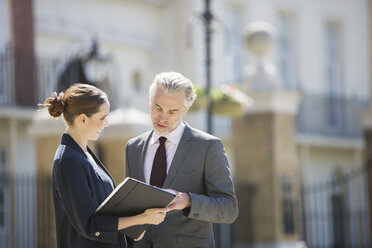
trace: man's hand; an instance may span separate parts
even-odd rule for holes
[[[190,193],[185,193],[176,191],[171,189],[166,189],[169,191],[175,194],[176,194],[176,196],[174,200],[170,203],[168,207],[167,206],[168,211],[177,210],[182,210],[188,207],[191,207],[191,198],[189,194]]]
[[[134,239],[134,241],[138,241],[142,239],[144,237],[146,230],[136,239]]]

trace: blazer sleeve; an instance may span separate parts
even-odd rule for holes
[[[234,190],[233,182],[228,161],[225,152],[222,142],[218,139],[214,139],[210,143],[206,156],[204,173],[204,182],[206,189],[206,195],[190,193],[192,204],[188,217],[191,218],[214,223],[230,223],[234,222],[238,215],[238,204]]]
[[[118,217],[104,215],[100,216],[95,213],[97,203],[96,202],[93,197],[92,192],[88,184],[87,173],[82,164],[76,159],[66,158],[60,161],[59,169],[56,174],[58,186],[58,195],[62,204],[65,209],[65,212],[70,221],[79,234],[88,239],[109,243],[117,243],[118,235],[117,229],[118,227]]]

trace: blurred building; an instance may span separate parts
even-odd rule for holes
[[[200,86],[205,87],[205,60],[204,25],[200,17],[204,8],[204,0],[32,0],[0,0],[0,177],[0,243],[8,247],[53,247],[54,231],[53,223],[42,217],[53,219],[50,194],[50,175],[54,153],[64,126],[62,120],[54,120],[44,111],[37,112],[36,104],[42,102],[54,91],[60,91],[77,82],[91,83],[103,89],[108,93],[112,103],[111,126],[106,129],[100,140],[92,145],[118,182],[124,178],[124,148],[128,139],[151,128],[148,113],[148,87],[156,74],[162,71],[179,71]],[[280,225],[274,227],[277,236],[259,239],[254,235],[250,224],[241,219],[232,227],[223,227],[217,242],[222,247],[294,247],[298,241],[305,240],[309,247],[343,247],[371,245],[370,220],[364,166],[364,146],[363,131],[358,113],[370,104],[370,29],[368,0],[211,0],[214,17],[212,47],[212,79],[213,87],[229,84],[243,85],[245,80],[244,68],[258,62],[246,48],[244,28],[254,21],[265,21],[276,29],[275,50],[268,58],[276,67],[286,92],[299,92],[300,98],[293,134],[295,153],[288,159],[294,163],[299,184],[292,195],[294,185],[279,177],[273,186],[280,191],[278,203],[287,198],[294,204],[289,210],[283,205],[278,216]],[[213,133],[223,139],[234,173],[238,157],[244,157],[247,151],[237,149],[233,133],[235,118],[217,115],[213,117]],[[206,130],[205,110],[190,113],[186,119],[192,126]],[[249,195],[242,194],[241,212],[249,208]],[[268,222],[263,227],[270,227],[272,223]]]

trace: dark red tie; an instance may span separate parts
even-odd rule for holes
[[[159,146],[156,152],[153,163],[150,179],[150,184],[161,188],[163,186],[166,176],[167,167],[166,156],[165,144],[166,138],[162,136],[159,139]]]

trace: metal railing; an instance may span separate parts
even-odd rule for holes
[[[24,84],[27,86],[17,89],[15,81],[15,59],[13,50],[8,47],[4,51],[0,51],[0,106],[13,107],[22,105],[17,98],[17,90],[18,94],[23,96],[29,94],[34,94],[33,101],[36,104],[44,101],[46,97],[50,96],[52,92],[56,90],[57,86],[57,81],[61,70],[64,64],[62,60],[46,58],[35,58],[34,69],[35,73],[29,77],[35,77],[37,90],[32,89],[33,85]]]
[[[47,175],[37,175],[29,174],[12,176],[8,173],[1,173],[0,180],[0,248],[51,248],[55,247],[55,229],[52,197],[51,182],[51,178]]]
[[[37,57],[33,57],[30,64],[33,68],[31,71],[28,66],[25,73],[32,74],[23,77],[17,81],[15,75],[20,72],[16,70],[16,61],[27,59],[27,55],[23,54],[16,57],[11,47],[7,47],[4,51],[0,51],[0,106],[13,107],[19,107],[32,105],[36,107],[36,103],[41,103],[55,91],[61,91],[66,89],[70,85],[74,83],[89,83],[97,86],[104,90],[108,93],[113,104],[117,101],[117,97],[114,87],[115,81],[119,81],[119,77],[116,76],[117,70],[113,60],[109,56],[102,64],[101,68],[95,68],[98,74],[103,73],[106,78],[99,82],[92,82],[87,79],[85,68],[87,61],[84,60],[85,56],[82,50],[72,50],[63,55],[55,58]],[[30,96],[32,104],[23,104],[22,99]],[[25,78],[33,78],[34,84],[29,83]],[[90,57],[90,61],[94,61]],[[103,72],[98,70],[105,70]]]
[[[326,181],[304,186],[302,190],[303,237],[307,244],[308,248],[357,248],[372,247],[371,234],[371,222],[367,182],[367,168],[363,166],[345,174],[337,176]],[[50,174],[30,175],[16,175],[12,176],[8,173],[1,172],[0,177],[0,248],[55,248],[55,229],[51,182]],[[247,228],[238,230],[233,228],[230,234],[232,239],[230,244],[218,244],[218,247],[235,247],[237,240],[250,242],[251,237],[250,226],[251,220],[248,218],[243,220]],[[253,193],[251,188],[243,188],[237,187],[237,192],[245,192],[239,199],[240,206],[244,206],[244,211],[250,212],[249,208]]]
[[[302,193],[303,217],[303,235],[309,248],[363,248],[372,247],[370,224],[370,212],[367,182],[368,171],[366,166],[363,166],[347,173],[336,175],[328,180],[303,187]]]
[[[297,133],[302,134],[306,134],[335,137],[356,138],[362,137],[363,131],[359,115],[360,111],[368,108],[369,104],[368,100],[364,100],[354,97],[350,98],[338,96],[326,95],[315,95],[303,93],[297,116]]]

